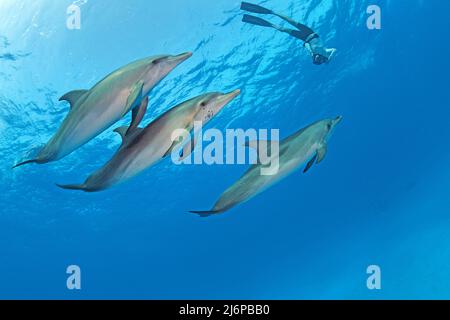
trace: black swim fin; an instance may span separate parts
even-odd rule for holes
[[[271,14],[273,13],[272,10],[267,9],[261,6],[253,4],[246,2],[242,2],[241,6],[241,10],[243,10],[254,13],[263,14]]]
[[[275,26],[271,23],[263,19],[253,16],[245,14],[242,21],[250,24],[257,25],[265,27],[273,27]]]

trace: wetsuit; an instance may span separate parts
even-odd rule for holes
[[[280,31],[284,32],[305,42],[304,46],[309,50],[313,59],[313,63],[318,65],[329,62],[330,59],[336,50],[334,49],[327,49],[323,44],[318,34],[313,31],[312,29],[307,26],[295,21],[289,17],[279,14],[260,6],[244,2],[241,4],[241,9],[251,12],[262,14],[272,14],[277,16],[286,21],[297,29],[293,29],[285,28],[254,16],[248,15],[244,15],[243,22],[261,26],[274,28]]]

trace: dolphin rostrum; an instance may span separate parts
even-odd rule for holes
[[[137,127],[143,118],[146,111],[147,104],[142,102],[145,97],[149,95],[150,91],[178,65],[193,55],[189,52],[177,56],[163,55],[150,57],[133,62],[111,73],[89,90],[76,90],[68,93],[59,99],[70,103],[70,110],[59,129],[44,147],[30,151],[30,157],[14,166],[14,168],[29,163],[36,163],[41,164],[59,160],[91,140],[119,120],[132,109],[133,115],[130,130]]]
[[[229,103],[240,94],[240,90],[236,90],[227,94],[219,93],[208,93],[189,100],[165,112],[145,128],[136,128],[130,131],[126,126],[114,130],[122,136],[122,144],[117,152],[108,163],[90,176],[83,184],[75,185],[57,185],[63,189],[80,190],[87,192],[94,192],[103,190],[125,181],[135,176],[160,160],[178,150],[178,147],[182,147],[181,159],[192,152],[199,137],[196,137],[184,146],[183,141],[174,139],[174,133],[181,129],[189,133],[193,130],[195,122],[207,123]]]
[[[270,155],[270,157],[279,156],[279,166],[277,172],[271,175],[261,175],[261,168],[262,166],[261,161],[254,165],[234,184],[224,192],[214,206],[210,211],[190,211],[203,217],[222,213],[230,209],[239,204],[249,200],[284,178],[296,170],[297,168],[306,163],[304,174],[316,163],[320,163],[325,157],[327,150],[327,142],[337,124],[342,120],[340,116],[335,119],[327,119],[316,122],[285,139],[280,143],[279,150],[279,154]],[[250,141],[247,146],[257,149],[267,147],[267,141]],[[269,143],[268,148],[272,145]]]

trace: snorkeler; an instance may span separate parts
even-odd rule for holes
[[[253,16],[245,14],[242,21],[244,22],[265,27],[270,27],[289,34],[305,42],[304,45],[309,51],[313,59],[313,64],[320,65],[324,63],[328,63],[331,59],[336,51],[334,48],[325,48],[317,33],[316,33],[310,28],[302,24],[295,21],[290,18],[274,12],[261,6],[245,2],[242,2],[241,9],[249,12],[261,14],[272,14],[278,16],[299,30],[285,28],[271,23],[263,19]]]

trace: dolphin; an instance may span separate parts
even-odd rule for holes
[[[70,103],[70,110],[59,129],[45,146],[36,149],[29,152],[29,158],[15,165],[14,168],[30,163],[36,163],[41,164],[59,160],[91,140],[119,120],[132,109],[133,115],[130,130],[137,127],[143,118],[146,111],[147,104],[142,102],[144,97],[148,96],[151,90],[177,66],[192,56],[191,51],[177,56],[163,55],[150,57],[133,62],[111,73],[89,90],[74,90],[61,97],[59,101],[66,101]]]
[[[271,175],[262,175],[261,172],[262,165],[260,161],[254,165],[234,184],[224,192],[211,210],[207,211],[189,211],[203,217],[223,213],[237,205],[247,201],[264,191],[287,176],[306,163],[304,174],[316,163],[320,163],[324,159],[327,152],[327,143],[337,124],[342,120],[341,116],[334,119],[326,119],[314,123],[285,139],[280,143],[279,150],[279,154],[270,155],[270,157],[279,156],[279,166],[278,171]],[[246,144],[249,148],[261,149],[265,145],[270,148],[271,144],[266,141],[262,145],[260,141],[251,141]]]
[[[198,136],[186,143],[185,139],[179,140],[174,139],[174,133],[178,130],[183,129],[189,132],[193,131],[194,122],[202,122],[203,125],[210,121],[226,105],[241,93],[239,89],[227,94],[219,93],[212,93],[204,94],[180,104],[164,113],[144,128],[135,128],[130,132],[128,127],[121,127],[114,130],[122,136],[122,144],[111,160],[104,166],[88,177],[84,183],[73,185],[56,185],[64,189],[92,192],[101,191],[123,182],[137,175],[157,162],[181,148],[180,159],[184,158],[193,151],[198,140]]]

